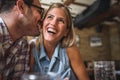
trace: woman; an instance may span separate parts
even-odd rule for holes
[[[42,37],[40,40],[43,40],[38,42],[41,42],[37,45],[37,49],[35,45],[32,51],[35,59],[34,64],[34,66],[33,71],[42,73],[46,73],[53,72],[57,74],[60,74],[62,79],[66,78],[66,77],[70,80],[89,80],[88,76],[86,72],[85,67],[82,60],[80,56],[79,50],[77,48],[74,44],[75,43],[74,36],[73,25],[71,16],[69,11],[67,7],[60,3],[55,3],[54,5],[53,3],[47,11],[43,21],[42,34],[43,32]]]

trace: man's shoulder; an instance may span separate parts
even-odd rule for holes
[[[17,41],[20,45],[21,44],[28,45],[29,44],[27,38],[25,37],[23,37],[21,38]]]
[[[18,42],[19,46],[21,46],[21,48],[28,49],[29,49],[30,46],[26,37],[22,37]]]

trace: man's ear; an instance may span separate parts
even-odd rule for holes
[[[24,12],[25,8],[25,4],[23,0],[17,0],[16,4],[18,9],[19,9],[19,12],[23,14],[24,14],[25,10]]]

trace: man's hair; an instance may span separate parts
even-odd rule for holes
[[[17,0],[0,0],[0,13],[5,12],[9,12],[16,4]],[[29,7],[30,5],[31,3],[32,5],[33,0],[23,0]]]

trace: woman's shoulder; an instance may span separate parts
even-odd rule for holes
[[[70,59],[71,58],[75,58],[80,56],[80,52],[79,48],[75,45],[72,46],[67,48],[66,49],[67,53]]]

